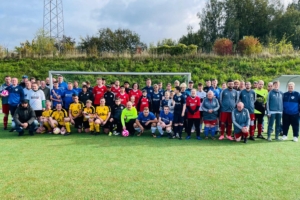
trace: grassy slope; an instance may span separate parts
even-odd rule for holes
[[[125,138],[113,136],[109,137],[104,135],[96,137],[83,134],[74,134],[68,137],[48,135],[25,136],[20,138],[6,131],[0,131],[0,156],[1,160],[0,177],[1,199],[117,199],[296,199],[300,197],[299,186],[300,176],[298,170],[300,164],[299,153],[300,148],[299,143],[294,143],[290,141],[270,143],[260,140],[246,144],[224,141],[170,140],[166,138],[154,139],[149,134],[141,137]]]

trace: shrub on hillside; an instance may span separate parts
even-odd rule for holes
[[[262,46],[258,39],[252,36],[245,36],[243,39],[238,42],[238,51],[243,55],[250,55],[257,54],[262,52]]]
[[[214,52],[219,55],[228,55],[232,54],[233,44],[233,43],[230,39],[226,38],[220,38],[216,40],[213,47]]]

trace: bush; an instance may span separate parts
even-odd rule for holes
[[[228,55],[232,54],[233,44],[233,43],[230,39],[226,38],[219,38],[221,39],[217,39],[214,44],[213,49],[216,54],[221,55]]]
[[[244,39],[240,40],[238,43],[238,51],[243,55],[250,55],[257,54],[262,52],[262,46],[258,39],[252,36],[245,36]]]

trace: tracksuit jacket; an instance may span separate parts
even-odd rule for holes
[[[212,98],[211,100],[207,98],[204,98],[201,104],[201,108],[203,112],[203,120],[216,120],[218,117],[218,111],[220,107],[218,100],[216,98]],[[208,113],[208,109],[209,110],[212,109],[213,111],[212,113]]]
[[[299,114],[300,96],[300,94],[298,92],[294,91],[292,92],[287,92],[283,94],[283,113],[289,115],[294,115]]]
[[[220,96],[221,112],[232,112],[236,106],[236,103],[237,105],[239,99],[238,94],[238,92],[234,89],[230,90],[227,88],[228,89],[224,89],[221,93]]]
[[[243,108],[240,112],[237,108],[233,110],[232,115],[232,121],[234,125],[234,133],[239,133],[241,132],[243,127],[249,127],[250,125],[250,118],[249,111],[245,108]]]
[[[33,123],[36,118],[36,116],[34,110],[30,107],[29,103],[27,107],[28,108],[24,108],[20,105],[16,110],[13,117],[16,124],[17,125],[21,125],[19,124],[24,123],[27,122],[30,126]]]
[[[267,113],[270,114],[272,114],[269,112],[282,112],[283,110],[283,93],[281,91],[273,89],[273,90],[270,91],[267,98]]]
[[[248,109],[249,113],[252,114],[254,113],[254,108],[255,110],[254,104],[256,100],[256,93],[252,90],[248,91],[245,89],[241,91],[239,97],[240,101],[243,103],[245,108]]]

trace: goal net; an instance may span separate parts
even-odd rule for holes
[[[162,82],[165,87],[167,83],[171,83],[173,85],[174,81],[177,80],[181,82],[179,83],[185,82],[187,83],[191,78],[191,73],[187,72],[182,72],[178,73],[172,72],[98,72],[76,71],[49,71],[50,84],[50,88],[53,88],[52,81],[55,76],[55,78],[59,75],[63,76],[65,82],[69,82],[78,81],[80,87],[82,82],[89,81],[91,85],[95,85],[98,77],[105,78],[107,84],[119,80],[122,85],[126,80],[131,84],[137,82],[140,86],[140,88],[144,87],[147,84],[145,82],[148,77],[152,80],[152,84]]]

